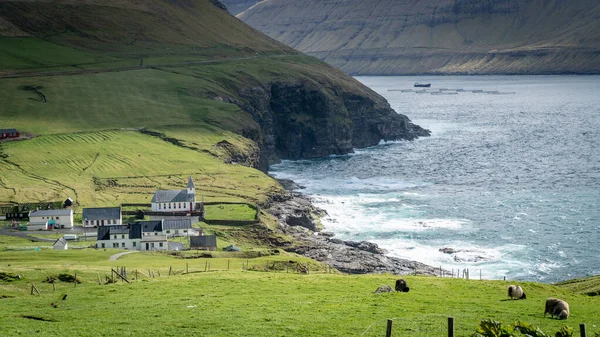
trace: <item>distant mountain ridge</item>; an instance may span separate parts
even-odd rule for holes
[[[470,0],[332,0],[328,1],[308,0],[264,0],[238,15],[244,22],[278,40],[307,54],[315,56],[351,74],[389,75],[400,74],[526,74],[600,73],[600,3],[594,0],[549,0],[545,1],[523,0],[480,1]]]

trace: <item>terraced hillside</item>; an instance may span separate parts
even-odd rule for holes
[[[411,1],[385,0],[334,0],[330,1],[308,0],[291,1],[285,0],[264,0],[237,16],[245,22],[275,39],[306,53],[317,57],[351,74],[359,75],[432,74],[527,74],[600,73],[600,4],[593,0],[555,0],[543,1],[521,0],[486,1],[460,0],[415,0]]]
[[[0,1],[0,127],[17,129],[32,139],[1,143],[0,149],[0,203],[61,200],[68,196],[76,198],[76,207],[148,200],[156,188],[180,188],[188,175],[193,175],[204,198],[211,200],[265,202],[274,194],[282,193],[282,187],[263,173],[269,164],[283,158],[307,158],[352,151],[353,147],[374,145],[381,139],[411,139],[428,133],[391,109],[385,100],[352,78],[316,59],[303,55],[257,32],[230,15],[218,1],[205,0],[183,1],[142,1],[98,0],[20,1]],[[316,103],[303,105],[308,97]],[[364,123],[373,126],[364,130]]]

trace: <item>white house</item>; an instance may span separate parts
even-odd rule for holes
[[[162,221],[162,234],[168,237],[191,236],[195,236],[196,232],[192,228],[191,219],[178,219],[168,220],[166,219]]]
[[[141,244],[141,225],[137,224],[130,225],[124,225],[104,226],[98,227],[97,240],[96,248],[112,248],[125,249],[140,250]]]
[[[46,222],[49,227],[58,228],[66,228],[68,229],[73,228],[73,209],[61,209],[59,210],[34,210],[29,213],[29,217],[30,225],[40,225]]]
[[[168,250],[168,241],[167,236],[162,233],[162,220],[157,221],[142,221],[127,225],[115,225],[98,227],[97,242],[97,248],[111,248],[135,250]]]
[[[53,245],[53,249],[56,250],[67,250],[68,248],[68,244],[64,237],[60,237]]]
[[[111,225],[122,225],[121,207],[106,207],[104,208],[84,208],[82,214],[82,222],[84,227],[97,227]]]
[[[187,188],[184,190],[159,190],[155,192],[151,202],[152,212],[189,212],[194,211],[196,207],[195,186],[191,176],[188,178]]]

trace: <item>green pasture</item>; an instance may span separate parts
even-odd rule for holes
[[[218,205],[205,205],[205,220],[234,220],[251,221],[256,219],[257,209],[246,204],[220,204]]]
[[[71,196],[76,202],[77,208],[93,206],[98,207],[119,204],[123,202],[149,203],[156,189],[184,189],[188,175],[193,177],[196,185],[197,197],[209,201],[219,200],[260,202],[267,198],[266,194],[281,190],[276,182],[261,172],[241,165],[225,165],[219,158],[206,153],[179,147],[158,138],[131,131],[109,131],[41,136],[30,140],[3,144],[3,152],[8,156],[6,160],[0,160],[0,180],[3,187],[0,191],[0,200],[27,202],[34,201],[61,200]]]
[[[327,268],[311,265],[309,274],[299,274],[285,267],[290,260],[306,264],[306,259],[289,254],[274,255],[257,258],[211,258],[183,259],[165,254],[138,253],[126,255],[115,261],[108,261],[108,257],[119,250],[8,252],[0,255],[1,272],[21,275],[24,279],[0,284],[0,335],[5,336],[32,335],[140,336],[150,331],[162,336],[379,336],[385,335],[387,319],[393,319],[393,336],[446,336],[448,315],[454,317],[456,336],[469,336],[482,319],[493,319],[508,324],[518,320],[536,324],[544,331],[553,333],[566,324],[575,328],[584,321],[591,336],[600,330],[600,298],[581,295],[563,287],[534,283],[521,283],[528,295],[526,300],[510,300],[505,296],[509,281],[488,281],[412,276],[404,277],[411,289],[408,293],[373,293],[380,285],[393,285],[397,275],[346,275],[328,272]],[[545,298],[553,296],[567,300],[571,308],[571,315],[566,322],[543,316]],[[127,267],[131,284],[120,282],[114,284],[98,285],[98,274],[104,280],[111,267]],[[57,282],[55,292],[50,284],[42,282],[46,277],[64,272],[77,275],[82,284]],[[31,283],[35,284],[42,295],[30,296]],[[249,269],[241,267],[248,261]],[[137,269],[138,279],[134,280]]]

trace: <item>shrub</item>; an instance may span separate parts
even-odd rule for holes
[[[500,322],[492,320],[482,320],[476,330],[472,337],[508,337],[517,336],[540,337],[553,337],[550,335],[545,333],[538,327],[529,323],[518,321],[504,328]],[[573,337],[573,328],[565,326],[555,333],[554,337],[569,337]]]

